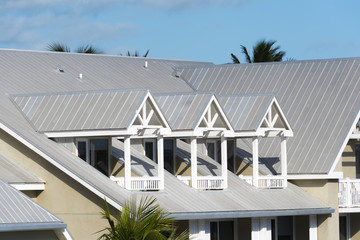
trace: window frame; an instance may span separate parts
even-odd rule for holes
[[[105,175],[109,176],[110,174],[111,166],[110,168],[111,150],[112,144],[111,137],[90,137],[86,138],[82,137],[80,138],[76,138],[75,141],[76,144],[75,149],[75,153],[77,157],[78,155],[78,143],[81,142],[85,142],[86,144],[86,160],[83,161],[87,162],[90,165],[94,167],[95,167],[95,163],[92,163],[90,157],[91,153],[89,152],[91,151],[90,146],[90,140],[97,139],[106,139],[108,142],[108,147],[107,152],[108,150],[107,163],[107,174]]]

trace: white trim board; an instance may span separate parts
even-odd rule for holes
[[[33,190],[45,190],[45,183],[8,183],[15,188],[20,191]]]
[[[341,172],[334,172],[331,174],[288,174],[287,177],[288,180],[302,180],[319,179],[339,179],[343,178],[343,173]]]

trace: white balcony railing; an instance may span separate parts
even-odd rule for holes
[[[131,181],[129,190],[139,191],[156,190],[160,190],[160,183],[161,179],[158,177],[131,177],[130,180]],[[115,182],[122,187],[125,188],[125,178],[123,177],[117,177],[111,176],[110,179]]]
[[[202,190],[222,189],[224,188],[224,179],[223,177],[215,176],[197,176],[197,189]],[[177,178],[187,185],[190,186],[191,186],[191,176],[182,176],[178,175]]]
[[[259,176],[258,179],[258,188],[269,189],[277,189],[284,188],[285,186],[285,179],[281,176],[274,176],[270,175],[268,176]],[[239,175],[240,179],[244,180],[245,181],[249,184],[252,185],[252,176],[247,176]]]
[[[339,190],[338,195],[339,203],[339,207],[360,207],[360,179],[351,179],[348,178],[344,179],[340,179],[339,182]]]

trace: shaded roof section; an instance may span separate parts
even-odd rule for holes
[[[235,94],[274,93],[294,132],[294,137],[288,140],[288,173],[297,174],[321,174],[328,173],[339,157],[359,111],[360,101],[360,58],[344,59],[299,61],[272,63],[225,65],[210,67],[184,68],[177,71],[182,79],[195,89],[202,91],[213,91],[218,95]],[[277,143],[269,142],[260,145],[260,156],[274,155],[273,149],[277,149]],[[280,163],[275,166],[276,172],[280,172]]]
[[[0,179],[10,184],[17,183],[17,184],[30,183],[42,183],[45,182],[41,180],[26,170],[21,166],[17,164],[7,157],[1,153],[0,154]]]
[[[65,93],[54,93],[34,95],[12,95],[11,98],[27,119],[36,130],[40,132],[63,131],[88,130],[121,129],[126,129],[130,126],[136,115],[140,107],[148,93],[146,90],[107,90],[105,91],[96,91]]]
[[[1,180],[0,181],[0,226],[0,231],[27,230],[59,229],[66,228],[66,224],[60,219],[42,207],[24,194],[9,185]]]
[[[248,130],[256,130],[260,127],[263,120],[274,98],[274,94],[259,94],[257,95],[254,94],[250,95],[221,95],[217,96],[218,99],[223,109],[235,131]]]
[[[131,192],[131,195],[139,196],[146,195],[155,196],[159,204],[180,219],[186,219],[191,218],[191,214],[196,214],[198,219],[202,217],[197,214],[207,214],[207,218],[220,218],[215,214],[219,214],[224,218],[229,218],[227,214],[232,213],[231,218],[236,217],[250,217],[256,214],[263,216],[269,216],[274,212],[279,215],[295,215],[304,214],[308,211],[314,214],[319,213],[329,213],[333,211],[330,207],[322,203],[298,187],[289,183],[289,187],[285,189],[257,189],[239,178],[228,170],[228,188],[224,190],[208,191],[201,191],[193,189],[182,182],[169,172],[165,171],[164,175],[165,179],[165,188],[163,191],[147,192]],[[132,147],[131,149],[132,171],[140,176],[157,176],[157,166],[154,162]],[[204,176],[215,176],[221,174],[221,165],[209,157],[198,151],[198,172]],[[189,160],[191,148],[190,145],[178,139],[176,152],[177,156],[184,158],[185,163],[190,164]],[[123,162],[123,143],[115,140],[113,143],[113,149],[117,158]]]

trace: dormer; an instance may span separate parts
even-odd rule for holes
[[[131,90],[113,90],[78,92],[71,92],[44,94],[26,95],[11,95],[12,100],[36,131],[56,140],[61,142],[65,139],[70,139],[75,147],[74,153],[106,175],[111,174],[111,167],[109,163],[112,145],[111,140],[114,137],[124,139],[125,185],[127,189],[132,190],[130,151],[131,147],[129,138],[154,137],[158,139],[158,173],[155,190],[162,189],[164,185],[164,176],[162,151],[163,145],[163,139],[162,134],[170,132],[170,127],[161,113],[153,98],[148,90]],[[140,185],[136,184],[138,190],[147,190]]]

